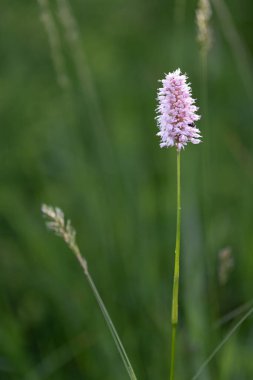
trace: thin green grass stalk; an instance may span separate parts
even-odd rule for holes
[[[176,325],[173,325],[172,328],[171,348],[171,359],[170,376],[170,380],[174,379],[175,365],[175,358],[176,340]]]
[[[201,165],[202,173],[202,185],[203,207],[203,224],[204,228],[206,245],[204,251],[204,259],[206,278],[207,292],[213,305],[215,305],[211,313],[216,317],[218,308],[216,296],[216,293],[212,279],[214,278],[214,274],[212,268],[216,267],[210,262],[212,261],[210,253],[215,250],[213,243],[215,240],[208,228],[208,218],[212,205],[211,195],[212,189],[212,159],[211,161],[212,142],[211,131],[209,127],[208,102],[208,75],[209,53],[212,47],[213,38],[213,34],[211,26],[212,9],[210,4],[210,0],[199,0],[196,12],[197,40],[199,48],[199,52],[201,89],[201,102],[203,134],[208,143],[202,146],[202,161]],[[206,315],[210,319],[211,315]]]
[[[65,63],[61,49],[61,45],[59,33],[47,0],[38,0],[39,5],[41,14],[41,19],[43,23],[48,36],[49,45],[50,45],[51,54],[56,73],[58,82],[60,86],[64,89],[68,88],[70,84],[69,78],[67,74]]]
[[[241,305],[235,309],[231,311],[222,317],[215,323],[214,328],[216,329],[224,325],[237,317],[241,314],[247,311],[253,304],[253,300],[251,300]]]
[[[205,268],[207,283],[207,290],[209,298],[214,306],[211,313],[212,313],[214,318],[216,317],[218,308],[215,287],[212,280],[214,275],[212,268],[216,267],[210,262],[212,261],[210,253],[215,250],[213,243],[215,240],[208,228],[208,218],[212,205],[211,193],[212,189],[212,162],[210,153],[212,150],[212,140],[211,131],[209,127],[208,98],[208,75],[209,53],[212,47],[213,35],[211,25],[212,10],[209,0],[199,0],[196,12],[197,38],[199,47],[199,51],[201,90],[201,100],[202,118],[201,122],[203,127],[203,135],[208,143],[202,146],[202,183],[203,205],[203,214],[206,246],[204,250]]]
[[[242,324],[253,312],[253,306],[237,323],[229,332],[224,338],[213,351],[209,356],[203,363],[200,367],[199,369],[193,377],[192,380],[194,380],[198,379],[201,374],[206,367],[207,367],[210,362],[225,344],[231,337]]]
[[[120,355],[126,370],[131,380],[137,380],[137,378],[121,341],[114,325],[109,314],[99,293],[89,272],[87,263],[85,259],[81,254],[80,250],[76,242],[76,232],[73,228],[69,220],[65,221],[63,212],[59,208],[55,208],[46,205],[42,205],[42,211],[43,215],[49,219],[47,226],[50,230],[54,231],[56,235],[60,236],[65,242],[74,254],[82,268],[85,275],[101,311],[112,336],[117,349]]]
[[[212,11],[209,0],[199,0],[196,12],[197,39],[199,47],[200,62],[201,82],[202,115],[203,119],[202,124],[204,128],[203,132],[205,136],[205,138],[209,143],[205,149],[204,147],[202,151],[203,153],[203,183],[207,184],[203,192],[205,196],[207,205],[211,204],[210,203],[210,193],[207,178],[205,174],[210,172],[210,137],[210,132],[208,126],[208,59],[208,55],[210,50],[212,46],[212,30],[210,24],[212,13]]]
[[[180,29],[183,25],[185,17],[186,0],[175,0],[174,9],[174,18],[177,30],[181,30]]]
[[[109,329],[114,340],[116,346],[121,356],[122,360],[129,375],[130,379],[135,380],[137,380],[133,369],[127,355],[125,350],[112,321],[106,308],[93,281],[88,271],[86,274],[87,279],[95,297],[98,303]]]
[[[75,70],[85,102],[89,105],[87,111],[89,113],[89,117],[93,126],[94,137],[96,141],[96,152],[103,172],[108,173],[113,165],[115,166],[115,161],[113,157],[112,145],[109,138],[103,115],[102,109],[93,76],[92,70],[89,64],[85,48],[82,43],[81,37],[78,24],[73,12],[69,0],[56,0],[57,3],[59,19],[63,30],[66,43],[71,54]],[[105,185],[108,180],[108,176],[106,174],[104,177]]]
[[[171,318],[172,328],[171,351],[171,361],[170,376],[170,380],[174,380],[175,357],[176,341],[176,333],[178,321],[178,303],[179,283],[180,261],[180,242],[181,220],[181,183],[180,154],[180,150],[177,153],[177,217],[176,240],[175,256],[174,269],[173,291],[172,298],[172,311]]]
[[[206,140],[209,141],[208,146],[202,150],[204,155],[203,160],[203,173],[209,173],[208,166],[210,161],[209,154],[210,139],[208,125],[208,59],[208,55],[210,50],[212,46],[212,32],[210,24],[211,17],[212,15],[212,11],[209,0],[199,0],[196,11],[197,40],[199,48],[201,80],[202,117],[203,119],[202,124],[204,128],[203,132]],[[210,194],[207,187],[203,194]],[[203,183],[208,183],[208,181],[204,180]]]
[[[253,80],[251,64],[250,63],[248,50],[236,27],[234,22],[230,11],[226,4],[223,0],[211,0],[220,21],[220,24],[223,31],[224,35],[228,42],[231,48],[238,70],[247,93],[251,102],[253,98]]]
[[[203,132],[205,139],[209,142],[207,146],[202,148],[203,156],[203,183],[205,186],[203,192],[207,206],[211,205],[210,204],[210,192],[208,184],[208,179],[206,173],[210,176],[210,141],[211,143],[210,132],[208,126],[208,58],[208,54],[211,48],[212,44],[212,31],[210,26],[210,22],[212,14],[212,12],[209,0],[199,0],[196,12],[197,40],[199,47],[201,82],[202,118]],[[208,209],[203,211],[207,214]]]
[[[183,63],[184,52],[185,46],[185,40],[184,36],[185,28],[185,22],[186,4],[186,0],[175,0],[174,5],[174,36],[176,43],[174,52],[175,56],[175,65],[182,65]]]
[[[103,138],[103,144],[108,143],[108,139],[105,133],[105,127],[100,105],[95,84],[94,83],[92,72],[89,64],[88,63],[86,54],[81,42],[80,34],[77,22],[74,16],[68,0],[57,0],[59,18],[65,34],[65,38],[72,56],[78,78],[85,97],[88,95],[90,103],[90,116],[99,136],[99,139]]]

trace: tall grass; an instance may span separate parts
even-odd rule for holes
[[[175,169],[174,154],[160,152],[155,136],[154,108],[157,79],[162,73],[180,66],[190,75],[198,99],[202,100],[195,21],[196,1],[185,2],[179,34],[175,33],[174,4],[164,1],[157,2],[131,1],[127,3],[90,1],[59,2],[42,0],[38,3],[14,1],[2,3],[0,30],[2,35],[1,86],[1,181],[0,198],[1,220],[1,269],[0,378],[11,380],[51,378],[55,380],[124,378],[121,364],[101,321],[94,309],[93,301],[69,255],[63,253],[64,247],[44,231],[38,212],[40,202],[57,203],[71,215],[79,232],[80,246],[85,247],[92,273],[128,349],[140,379],[166,379],[169,372],[169,326],[172,259],[164,254],[174,244],[175,226]],[[180,305],[181,317],[178,333],[176,376],[181,379],[191,378],[230,330],[239,314],[229,313],[252,298],[252,189],[252,74],[250,66],[253,40],[250,25],[252,2],[241,4],[213,0],[212,28],[214,32],[213,47],[207,63],[208,99],[208,126],[211,137],[203,146],[203,155],[209,155],[212,164],[210,172],[204,167],[206,179],[200,178],[200,155],[189,148],[183,164],[184,214],[182,222],[184,258],[182,264],[182,297]],[[251,319],[250,314],[205,367],[199,378],[220,379],[252,379]],[[230,246],[235,264],[226,284],[221,286],[218,281],[218,251]],[[63,11],[66,7],[77,31],[77,39],[72,42]],[[208,296],[206,274],[211,271],[212,297]],[[206,252],[210,260],[204,272],[203,256]],[[209,201],[203,193],[203,188],[208,188]],[[38,21],[43,12],[45,16],[43,25]]]
[[[110,331],[114,341],[122,360],[126,370],[131,380],[137,380],[131,364],[129,360],[123,345],[116,330],[109,314],[99,293],[89,272],[87,262],[81,253],[76,241],[76,232],[72,226],[69,220],[65,221],[64,215],[62,211],[58,208],[53,208],[46,205],[42,205],[42,212],[44,216],[48,219],[47,224],[48,228],[54,232],[63,239],[70,249],[75,256],[83,270],[92,291],[98,304],[104,318]]]

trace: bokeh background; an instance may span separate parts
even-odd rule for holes
[[[176,373],[178,379],[191,379],[205,359],[250,307],[253,296],[253,124],[253,74],[252,63],[253,41],[253,3],[249,0],[241,1],[212,0],[212,46],[205,66],[196,37],[196,1],[140,0],[38,0],[2,0],[0,16],[0,114],[1,120],[0,153],[1,160],[0,211],[0,273],[1,290],[0,307],[0,378],[4,380],[128,379],[123,366],[81,269],[72,254],[61,240],[47,231],[39,208],[43,202],[62,208],[77,230],[78,243],[88,262],[90,271],[122,339],[139,379],[167,379],[169,371],[171,287],[172,283],[176,209],[176,153],[174,149],[160,149],[155,120],[156,96],[158,81],[166,73],[179,67],[189,76],[202,118],[198,125],[203,134],[203,144],[188,146],[182,154],[182,250],[180,300],[180,325],[178,333]],[[249,317],[222,348],[199,378],[206,380],[249,380],[253,378],[253,320]]]

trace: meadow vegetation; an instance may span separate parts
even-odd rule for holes
[[[212,33],[212,45],[205,62],[197,41],[196,14],[197,1],[139,0],[37,0],[2,0],[0,16],[1,54],[0,68],[1,162],[0,211],[1,228],[0,237],[1,296],[0,301],[0,378],[4,380],[82,380],[98,380],[127,379],[127,375],[80,267],[64,243],[46,230],[40,209],[42,203],[60,206],[76,228],[78,245],[89,264],[89,269],[123,342],[139,380],[168,379],[170,360],[170,320],[176,219],[176,155],[174,149],[160,149],[155,119],[157,80],[179,67],[188,74],[202,117],[198,124],[204,142],[198,146],[189,145],[184,152],[181,165],[182,216],[180,317],[177,335],[176,380],[192,379],[206,358],[253,305],[253,201],[253,80],[252,59],[253,45],[252,22],[253,3],[249,0],[239,1],[211,0],[212,16],[210,22]],[[250,314],[198,377],[203,380],[253,380],[253,322]]]

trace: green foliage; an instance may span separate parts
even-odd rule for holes
[[[0,142],[1,167],[0,206],[1,233],[0,238],[1,293],[0,304],[0,378],[10,380],[127,379],[115,348],[80,268],[62,241],[47,233],[40,212],[41,202],[57,205],[70,217],[77,231],[77,242],[89,264],[89,268],[129,355],[138,379],[167,379],[169,371],[170,314],[175,236],[176,196],[176,154],[174,150],[161,150],[156,135],[155,116],[157,81],[166,72],[180,68],[190,76],[193,94],[201,108],[202,120],[198,123],[204,137],[202,146],[189,146],[182,154],[182,262],[176,372],[179,379],[190,379],[205,359],[233,325],[234,320],[215,328],[216,322],[227,313],[252,299],[253,256],[252,221],[253,208],[252,195],[253,181],[252,74],[247,67],[253,45],[251,27],[252,1],[246,0],[243,7],[236,1],[228,2],[233,24],[240,33],[246,57],[238,66],[237,54],[224,31],[227,26],[214,8],[212,17],[213,43],[207,66],[207,106],[205,110],[203,95],[203,80],[196,38],[195,1],[187,1],[183,20],[174,23],[174,3],[167,1],[133,0],[127,1],[71,0],[71,8],[79,29],[80,39],[72,43],[58,9],[65,2],[49,0],[49,8],[59,37],[59,52],[68,82],[62,85],[53,62],[49,41],[38,2],[3,0],[1,5],[0,42],[1,133]],[[232,380],[250,380],[252,376],[252,320],[248,319],[212,362],[202,379]],[[235,263],[226,284],[221,286],[218,279],[219,251],[229,246]]]

